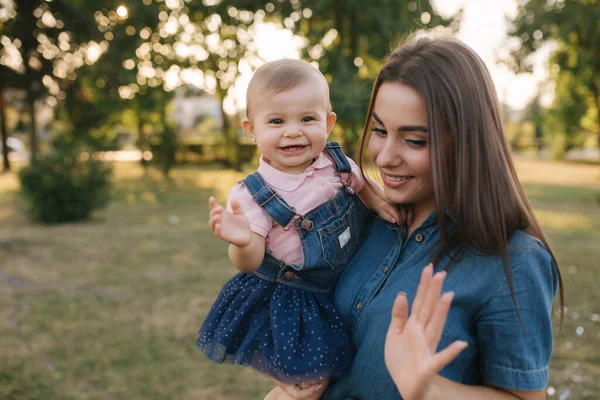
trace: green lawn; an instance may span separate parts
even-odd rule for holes
[[[215,238],[207,225],[207,197],[212,194],[223,200],[232,184],[243,175],[210,167],[181,167],[175,170],[173,181],[165,182],[155,173],[145,176],[137,164],[116,165],[114,202],[88,222],[49,227],[32,224],[23,216],[17,193],[19,186],[14,175],[0,175],[0,354],[0,400],[74,399],[260,399],[273,386],[270,380],[247,369],[228,365],[213,366],[196,348],[194,342],[198,327],[221,286],[235,271],[228,263],[225,243]],[[600,167],[519,160],[516,166],[561,263],[567,293],[566,312],[562,333],[557,333],[551,380],[555,398],[568,389],[572,393],[569,399],[596,399],[600,389],[600,273]]]

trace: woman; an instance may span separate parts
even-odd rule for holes
[[[395,204],[410,204],[414,208],[411,226],[400,227],[376,218],[364,229],[361,247],[340,279],[334,294],[335,304],[350,327],[355,348],[355,357],[349,374],[330,383],[323,399],[544,399],[552,346],[551,310],[554,297],[559,288],[561,305],[563,297],[561,279],[555,258],[517,178],[503,131],[495,89],[485,65],[475,52],[459,41],[449,38],[422,38],[411,40],[391,54],[375,82],[361,143],[361,158],[372,158],[380,172],[386,197]],[[312,396],[322,388],[279,385],[292,399]],[[390,325],[393,304],[394,317]]]

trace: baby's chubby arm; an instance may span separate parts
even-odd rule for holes
[[[227,211],[224,207],[217,203],[214,197],[209,197],[209,204],[210,211],[209,218],[209,224],[215,235],[230,244],[228,254],[233,265],[242,272],[249,273],[256,271],[262,262],[265,250],[265,238],[262,236],[252,231],[249,221],[238,201],[234,199],[231,203],[232,212]]]

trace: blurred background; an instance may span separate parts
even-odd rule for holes
[[[408,34],[428,30],[454,35],[475,49],[487,64],[496,85],[518,173],[561,264],[566,290],[565,317],[561,328],[556,307],[556,327],[548,399],[596,399],[600,397],[600,238],[600,5],[597,0],[279,0],[265,1],[243,0],[0,0],[0,247],[0,399],[262,399],[272,386],[271,380],[246,369],[228,365],[213,366],[194,346],[197,330],[223,283],[236,272],[227,259],[225,243],[217,240],[207,226],[207,199],[211,194],[224,201],[231,186],[257,166],[257,154],[239,126],[244,113],[246,87],[254,70],[267,61],[285,57],[305,59],[321,69],[331,85],[331,101],[339,120],[331,137],[343,143],[348,154],[355,154],[373,81],[385,55]]]

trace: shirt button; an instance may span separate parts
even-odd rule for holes
[[[389,266],[385,266],[387,267],[384,267],[383,272],[385,273],[389,270]]]
[[[320,179],[321,180],[318,180],[317,184],[320,186],[324,186],[325,183],[324,180]]]
[[[363,305],[363,302],[359,302],[356,307],[357,311],[358,310],[362,309]]]
[[[422,234],[418,234],[415,236],[415,240],[420,243],[421,242],[422,242],[424,238]]]

